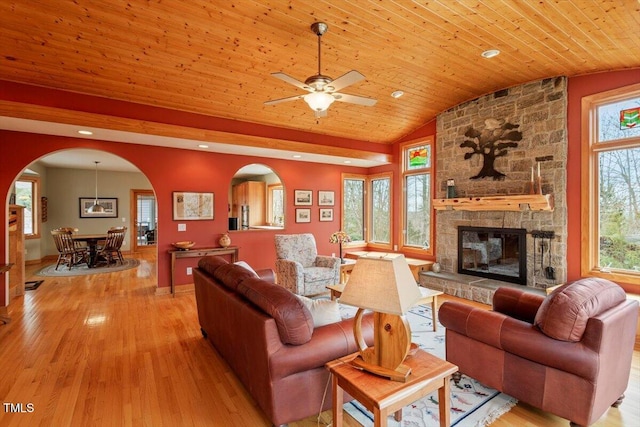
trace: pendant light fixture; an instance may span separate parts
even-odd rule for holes
[[[95,198],[94,205],[90,207],[87,211],[89,213],[94,214],[103,213],[106,211],[105,210],[103,206],[99,204],[98,197],[98,167],[99,161],[95,161]]]

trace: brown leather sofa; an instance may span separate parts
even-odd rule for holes
[[[223,258],[211,256],[202,258],[194,271],[195,291],[199,321],[203,334],[225,360],[266,415],[276,426],[302,419],[331,407],[331,387],[327,385],[330,377],[324,363],[357,351],[353,333],[353,319],[314,328],[311,313],[293,293],[275,284],[273,270],[258,270],[259,278],[252,272],[240,266],[227,263]],[[371,316],[363,320],[366,340],[369,345],[373,345],[373,328]]]
[[[638,317],[638,302],[626,299],[625,291],[615,283],[602,279],[583,279],[560,287],[546,297],[511,288],[499,288],[493,296],[493,312],[457,302],[444,302],[439,311],[439,319],[446,328],[446,359],[459,367],[459,371],[485,384],[538,408],[570,420],[572,425],[588,426],[602,416],[608,407],[620,404],[628,385]]]

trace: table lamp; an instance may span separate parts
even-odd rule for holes
[[[354,325],[354,335],[360,354],[352,363],[356,366],[374,374],[398,381],[405,382],[411,370],[403,363],[409,351],[411,343],[411,332],[409,324],[404,314],[422,296],[403,254],[387,254],[382,256],[369,254],[357,259],[345,288],[340,297],[341,303],[358,307]],[[365,308],[374,312],[374,347],[368,347],[362,336],[361,321]]]

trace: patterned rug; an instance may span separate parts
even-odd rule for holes
[[[136,259],[125,258],[123,264],[117,263],[110,266],[101,266],[90,268],[85,264],[76,265],[70,269],[64,265],[60,265],[57,270],[55,269],[56,265],[55,263],[45,267],[36,273],[37,276],[54,277],[63,277],[107,273],[111,273],[135,268],[139,266],[140,262]]]
[[[451,380],[451,426],[464,427],[483,427],[488,425],[508,411],[517,403],[516,399],[485,386],[473,379],[463,375],[462,379],[457,387]],[[406,316],[410,324],[412,333],[412,341],[424,350],[440,358],[445,358],[445,328],[438,323],[437,332],[433,332],[433,323],[430,306],[416,306]],[[426,427],[439,425],[439,415],[437,391],[424,398],[404,408],[402,412],[402,422],[396,422],[391,415],[388,421],[389,427]],[[366,427],[373,426],[373,415],[369,412],[358,402],[354,400],[344,406],[345,410],[362,425]],[[340,305],[342,317],[354,317],[356,309],[352,307]]]

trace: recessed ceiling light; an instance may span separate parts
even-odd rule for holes
[[[349,160],[345,160],[344,163],[347,164],[351,164],[351,161]]]
[[[93,132],[92,131],[84,130],[79,130],[78,133],[84,135],[93,135]]]
[[[201,148],[209,148],[209,146],[205,144],[199,144],[198,147]]]
[[[489,49],[491,50],[487,50],[481,53],[481,56],[485,58],[492,58],[498,56],[500,53],[500,51],[496,49]]]
[[[392,91],[391,96],[394,98],[400,98],[405,93],[401,90],[397,90],[393,92]]]
[[[298,154],[292,156],[292,157],[297,159],[303,157],[300,155],[296,155]]]

